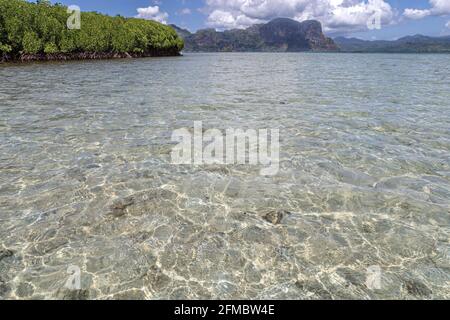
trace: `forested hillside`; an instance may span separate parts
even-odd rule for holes
[[[353,38],[347,38],[341,37],[334,39],[343,52],[374,53],[450,53],[450,36],[434,37],[419,35],[409,36],[392,41],[385,41],[381,40],[375,41],[370,41]]]
[[[173,29],[158,22],[118,16],[112,17],[93,12],[81,12],[81,28],[77,30],[70,30],[67,26],[67,21],[70,15],[67,11],[67,7],[42,0],[32,3],[22,0],[0,0],[0,60],[25,60],[30,57],[36,57],[40,59],[75,56],[81,58],[99,57],[130,56],[177,55],[182,49],[184,44],[182,40]]]
[[[191,33],[174,25],[171,26],[176,30],[180,37],[184,38],[186,51],[203,52],[228,52],[232,51],[241,52],[251,51],[256,52],[293,52],[310,51],[335,52],[339,50],[332,39],[326,37],[323,33],[321,22],[313,20],[299,22],[291,19],[283,18],[277,18],[265,24],[260,24],[254,25],[246,29],[241,29],[227,30],[223,32],[219,32],[214,29],[208,29],[200,30],[195,33]]]

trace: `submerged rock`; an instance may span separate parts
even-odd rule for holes
[[[65,289],[59,290],[57,294],[56,298],[60,300],[88,300],[89,298],[89,291],[85,289],[75,290],[70,290],[66,288]]]
[[[6,279],[2,278],[1,273],[0,276],[0,301],[3,297],[3,299],[10,293],[11,289],[9,285],[7,283]]]
[[[110,214],[117,218],[118,217],[124,216],[127,212],[127,208],[135,203],[134,197],[128,197],[114,203],[111,207],[111,211]]]
[[[11,288],[5,283],[0,280],[0,298],[3,297],[3,298],[7,296],[11,290]]]
[[[347,283],[352,285],[361,287],[365,286],[366,276],[367,275],[363,272],[346,267],[341,267],[336,270],[336,273],[347,281]]]
[[[432,290],[428,288],[425,284],[416,280],[405,280],[404,282],[404,286],[408,294],[418,297],[427,297],[431,295],[432,294]]]
[[[10,257],[14,255],[14,252],[12,250],[6,249],[0,249],[0,261],[4,259],[5,258]]]
[[[267,213],[263,216],[264,220],[265,220],[270,223],[276,225],[280,224],[283,219],[286,215],[290,214],[290,212],[282,210],[277,210],[279,211],[271,211]]]
[[[362,231],[365,233],[372,233],[376,232],[375,226],[369,223],[365,222],[362,225]]]
[[[51,252],[57,251],[60,248],[66,245],[69,241],[67,238],[57,237],[49,240],[36,243],[35,245],[31,247],[31,251],[33,254],[42,256],[47,254]]]
[[[34,290],[33,286],[29,283],[20,283],[15,292],[18,297],[23,298],[29,297],[33,295],[34,291]]]

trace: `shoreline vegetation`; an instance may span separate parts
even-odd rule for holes
[[[24,0],[0,0],[0,62],[58,61],[71,60],[79,60],[131,58],[165,56],[178,56],[184,46],[184,42],[171,27],[162,24],[154,21],[119,16],[113,17],[93,12],[81,12],[81,28],[72,30],[67,27],[67,21],[70,16],[67,7],[59,4],[52,5],[49,1],[39,0],[35,3],[31,3]]]
[[[181,56],[181,53],[176,51],[169,51],[165,52],[161,51],[154,51],[156,52],[136,53],[129,53],[99,52],[90,52],[68,53],[63,53],[47,54],[43,53],[35,54],[21,54],[19,58],[12,59],[11,56],[5,55],[0,58],[0,63],[15,63],[38,62],[48,62],[86,60],[99,60],[122,59],[140,58],[155,57],[160,57]]]

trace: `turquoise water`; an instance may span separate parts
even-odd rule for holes
[[[194,54],[173,58],[0,65],[0,299],[126,299],[211,298],[226,299],[331,299],[358,298],[429,299],[450,298],[450,55],[321,54],[232,53],[226,54]],[[171,164],[172,132],[182,127],[192,128],[195,121],[202,121],[204,128],[278,128],[280,132],[280,172],[274,177],[261,176],[259,167],[244,165],[179,166]],[[65,288],[70,265],[80,268],[80,288]],[[367,286],[368,269],[375,265],[380,269],[380,288]]]

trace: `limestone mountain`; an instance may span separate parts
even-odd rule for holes
[[[266,24],[260,24],[252,26],[246,29],[236,29],[219,32],[213,29],[205,29],[192,33],[173,25],[172,26],[185,41],[185,51],[198,52],[230,52],[234,51],[239,52],[249,51],[262,52],[289,52],[312,51],[338,51],[338,48],[332,39],[326,37],[323,33],[321,23],[315,20],[311,20],[300,22],[285,18],[277,18]]]

